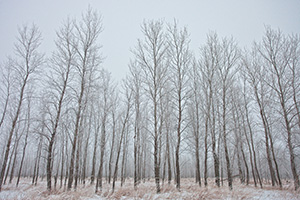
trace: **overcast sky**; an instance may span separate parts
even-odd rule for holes
[[[191,36],[191,48],[197,55],[199,47],[205,42],[206,34],[210,31],[216,31],[219,36],[233,36],[239,43],[241,47],[246,46],[250,46],[254,40],[260,40],[264,32],[264,26],[269,25],[274,29],[280,28],[285,34],[300,33],[300,0],[294,0],[209,0],[205,1],[197,0],[100,0],[0,0],[0,63],[9,55],[12,55],[13,44],[17,35],[17,27],[23,24],[29,24],[34,22],[40,29],[43,35],[43,42],[41,50],[45,52],[48,57],[54,49],[55,30],[57,31],[63,20],[69,17],[78,17],[90,6],[97,10],[102,14],[104,31],[100,35],[99,42],[103,45],[102,54],[106,57],[103,64],[104,68],[108,69],[116,80],[121,80],[125,75],[127,71],[129,60],[132,56],[130,50],[136,46],[138,38],[143,38],[140,26],[144,19],[163,19],[167,22],[172,22],[174,18],[178,20],[180,26],[187,26],[189,32]]]

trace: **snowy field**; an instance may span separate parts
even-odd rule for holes
[[[15,183],[4,185],[2,190],[0,193],[0,199],[18,200],[25,199],[70,199],[95,200],[98,199],[146,199],[190,199],[188,200],[197,199],[243,199],[280,200],[284,199],[293,200],[300,199],[300,192],[295,192],[292,185],[284,185],[283,189],[273,188],[270,186],[266,186],[262,189],[256,188],[252,185],[246,186],[239,184],[236,180],[233,191],[230,191],[224,181],[224,186],[220,188],[214,187],[212,181],[209,182],[209,186],[207,188],[201,187],[195,184],[193,179],[182,179],[182,188],[180,192],[176,190],[173,184],[169,185],[165,183],[162,187],[162,191],[159,195],[155,193],[155,184],[153,180],[145,183],[141,183],[138,187],[138,191],[133,189],[133,183],[132,179],[128,180],[123,187],[119,187],[121,183],[117,182],[115,193],[111,193],[111,186],[107,184],[104,185],[102,193],[96,194],[94,192],[96,186],[88,184],[85,187],[80,184],[76,191],[65,191],[64,188],[58,189],[58,188],[50,193],[46,191],[46,183],[45,179],[39,182],[37,186],[33,186],[30,179],[22,179],[18,188],[15,187]]]

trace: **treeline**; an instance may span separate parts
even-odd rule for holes
[[[103,181],[111,185],[113,192],[117,178],[121,180],[121,187],[128,177],[133,177],[135,190],[141,182],[154,177],[158,193],[165,181],[170,185],[173,179],[179,190],[181,177],[194,177],[199,186],[207,186],[209,177],[214,179],[216,185],[220,187],[226,180],[230,189],[233,189],[233,178],[239,178],[242,184],[251,184],[262,187],[269,182],[274,186],[282,187],[284,180],[293,180],[295,189],[299,189],[300,117],[299,107],[300,91],[300,35],[285,35],[280,31],[267,27],[261,41],[254,43],[251,49],[241,49],[233,37],[220,37],[214,32],[207,33],[206,43],[201,45],[199,51],[193,52],[189,49],[190,41],[187,29],[179,26],[177,21],[166,23],[162,21],[144,21],[141,27],[144,38],[138,40],[132,51],[132,58],[129,64],[129,73],[119,85],[104,67],[100,44],[102,28],[101,15],[89,8],[80,19],[66,19],[56,33],[55,50],[51,55],[45,55],[38,50],[43,38],[36,25],[19,27],[19,34],[14,48],[15,54],[1,63],[0,136],[1,167],[0,186],[17,178],[16,184],[19,184],[20,177],[32,177],[32,184],[37,184],[40,178],[46,177],[48,190],[58,187],[75,188],[80,184],[95,184],[95,192],[102,191]]]

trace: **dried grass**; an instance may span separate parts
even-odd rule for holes
[[[122,199],[143,199],[147,200],[158,199],[181,199],[186,200],[213,199],[232,199],[245,200],[254,198],[259,199],[269,198],[270,199],[290,199],[288,200],[300,199],[300,191],[294,191],[292,183],[286,183],[281,190],[279,187],[273,187],[269,185],[265,185],[263,189],[255,188],[252,183],[248,186],[242,185],[237,181],[234,182],[234,188],[231,192],[227,187],[227,183],[220,187],[220,188],[214,185],[214,181],[209,179],[207,187],[199,187],[199,185],[195,183],[193,179],[182,179],[180,192],[177,190],[174,183],[161,185],[161,193],[156,195],[156,188],[154,179],[146,182],[147,183],[140,183],[136,189],[134,189],[132,179],[126,181],[122,188],[120,185],[120,181],[116,182],[116,188],[113,194],[111,190],[111,185],[104,183],[103,186],[102,191],[95,195],[95,186],[88,184],[84,186],[80,184],[77,190],[66,191],[64,188],[59,188],[55,189],[50,192],[46,190],[46,180],[40,181],[37,186],[33,186],[30,179],[22,179],[18,188],[15,187],[15,183],[9,184],[4,186],[2,192],[0,192],[0,199],[39,199],[44,200],[49,199],[53,200],[60,199],[111,199],[117,200]]]

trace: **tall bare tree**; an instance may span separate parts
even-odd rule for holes
[[[31,130],[30,129],[32,125],[31,122],[32,124],[31,114],[32,110],[31,106],[32,96],[32,91],[28,93],[27,94],[26,100],[27,102],[27,108],[25,120],[25,124],[24,128],[25,132],[25,136],[23,148],[21,161],[19,169],[18,174],[16,185],[17,187],[19,184],[19,183],[23,166],[26,153],[26,149],[28,144],[28,137]]]
[[[139,159],[140,161],[141,141],[141,114],[142,94],[142,90],[141,70],[142,69],[138,68],[137,63],[132,62],[129,66],[131,77],[130,82],[131,80],[131,82],[130,86],[133,93],[133,102],[135,114],[134,119],[134,188],[137,189],[137,186],[140,180],[140,164]]]
[[[129,85],[130,83],[127,78],[124,82],[125,93],[124,108],[124,109],[120,114],[121,127],[120,134],[119,142],[117,148],[117,154],[116,158],[114,171],[113,178],[112,188],[112,192],[114,192],[115,187],[115,183],[117,179],[118,168],[118,164],[120,156],[122,144],[123,144],[124,147],[125,143],[122,141],[125,140],[126,140],[125,135],[127,131],[131,113],[132,103],[132,91]]]
[[[102,30],[102,26],[101,17],[97,12],[89,8],[86,13],[82,15],[82,22],[78,23],[74,20],[74,29],[72,45],[75,49],[76,53],[76,61],[75,65],[77,76],[78,91],[76,88],[74,91],[77,101],[77,106],[75,116],[76,114],[74,135],[72,143],[72,147],[70,163],[69,169],[68,190],[70,190],[72,186],[74,173],[74,169],[75,157],[77,142],[81,119],[84,106],[83,104],[86,93],[87,88],[89,83],[90,74],[95,72],[101,62],[101,58],[99,52],[100,47],[97,43],[98,37]]]
[[[100,75],[101,79],[100,89],[102,96],[99,101],[98,103],[102,105],[101,108],[101,118],[100,116],[101,124],[101,128],[100,149],[100,160],[98,173],[97,178],[96,187],[95,191],[97,192],[98,191],[98,187],[100,187],[100,191],[102,191],[102,182],[104,163],[104,157],[106,145],[107,135],[107,123],[109,115],[109,113],[111,110],[113,101],[112,97],[113,97],[115,92],[115,88],[113,84],[111,79],[111,75],[108,71],[104,70],[102,70]]]
[[[294,105],[293,96],[293,90],[291,81],[294,81],[290,76],[289,65],[292,60],[292,55],[294,54],[294,50],[292,46],[294,41],[287,38],[280,31],[275,31],[267,27],[266,32],[261,44],[259,45],[257,49],[259,53],[263,58],[266,64],[269,73],[268,74],[269,77],[268,82],[269,86],[273,89],[277,96],[279,103],[280,103],[281,113],[280,113],[283,119],[287,135],[287,144],[289,149],[291,169],[294,181],[295,190],[297,190],[300,186],[299,176],[297,170],[295,159],[295,154],[292,140],[293,134],[293,110],[297,108],[297,105]]]
[[[201,135],[200,131],[201,113],[201,108],[200,110],[201,104],[201,88],[199,67],[198,63],[194,60],[193,62],[192,69],[190,75],[190,77],[192,81],[191,88],[192,93],[189,103],[190,101],[189,108],[189,112],[188,112],[191,129],[192,129],[193,141],[195,148],[195,163],[196,167],[195,172],[196,183],[198,183],[200,187],[201,185],[200,160],[200,145]]]
[[[153,136],[154,162],[154,170],[156,186],[156,192],[159,193],[160,191],[160,173],[159,150],[160,137],[159,132],[159,125],[160,119],[159,113],[160,91],[163,87],[166,81],[167,77],[166,57],[167,53],[167,48],[165,36],[163,29],[163,21],[150,21],[148,22],[144,22],[142,26],[142,31],[145,37],[144,41],[139,40],[138,45],[134,52],[138,64],[141,68],[143,72],[142,76],[147,94],[147,97],[151,98],[152,116],[153,131],[152,136]]]
[[[268,99],[267,95],[270,94],[269,89],[266,84],[265,80],[266,76],[265,70],[264,70],[262,65],[261,58],[257,53],[258,53],[256,48],[252,52],[252,62],[248,61],[245,65],[247,76],[248,81],[250,84],[255,97],[255,100],[259,108],[260,117],[263,125],[264,130],[266,151],[267,159],[271,178],[272,184],[274,187],[276,180],[275,173],[273,165],[271,156],[270,143],[270,133],[269,120],[267,116],[266,111],[268,107],[267,99]]]
[[[51,188],[51,184],[52,170],[51,164],[53,159],[53,146],[56,136],[58,128],[63,107],[64,99],[69,82],[69,78],[72,71],[72,67],[75,63],[75,49],[72,44],[73,36],[73,26],[72,22],[68,19],[63,25],[61,29],[57,33],[57,39],[55,42],[57,50],[58,51],[54,52],[51,60],[51,66],[52,72],[49,78],[50,89],[53,89],[52,93],[55,98],[54,99],[58,102],[53,102],[55,110],[54,119],[53,118],[52,128],[49,139],[49,142],[47,146],[48,151],[47,160],[47,188],[50,192]]]
[[[204,132],[205,132],[204,139],[205,150],[204,155],[204,183],[207,187],[208,169],[208,135],[210,131],[211,133],[212,150],[214,161],[214,168],[216,181],[216,185],[220,187],[219,172],[219,160],[218,156],[216,152],[216,135],[213,123],[215,119],[214,120],[213,113],[213,97],[215,96],[216,82],[215,78],[217,68],[220,63],[220,44],[218,44],[218,39],[216,33],[210,33],[207,37],[207,41],[205,46],[201,48],[201,56],[199,65],[201,74],[199,78],[201,77],[201,83],[202,88],[201,89],[203,97],[203,106],[205,123]]]
[[[224,150],[225,155],[226,165],[228,180],[228,185],[231,191],[232,189],[232,174],[230,160],[229,153],[228,149],[227,136],[229,132],[227,126],[228,121],[226,117],[228,116],[228,96],[229,90],[235,80],[235,75],[237,71],[237,62],[240,55],[239,50],[235,41],[231,37],[231,39],[224,38],[220,44],[221,49],[220,54],[220,58],[218,68],[217,67],[219,77],[221,82],[221,103],[222,109],[221,113],[222,121],[221,119],[222,127],[222,131]]]
[[[17,58],[13,64],[13,72],[15,75],[15,80],[18,81],[17,90],[18,94],[16,102],[15,109],[12,120],[8,135],[8,139],[6,144],[5,153],[1,170],[0,177],[0,190],[1,192],[4,175],[7,165],[8,158],[10,150],[11,143],[13,135],[21,110],[23,101],[24,101],[24,96],[27,90],[27,86],[35,73],[37,72],[38,68],[42,65],[43,61],[43,55],[38,52],[38,48],[41,43],[41,33],[35,25],[30,26],[32,27],[26,26],[21,27],[23,28],[19,28],[19,36],[15,45],[15,51]]]
[[[191,59],[192,61],[192,55],[189,49],[189,36],[186,28],[179,29],[176,21],[174,21],[174,24],[168,26],[168,59],[169,67],[171,74],[170,80],[174,89],[174,95],[173,93],[175,107],[176,111],[177,127],[177,141],[175,153],[176,173],[176,188],[180,190],[180,162],[179,158],[180,150],[180,146],[182,138],[182,132],[186,129],[187,123],[185,112],[186,105],[189,95],[188,87],[189,81],[188,73],[190,69]]]

